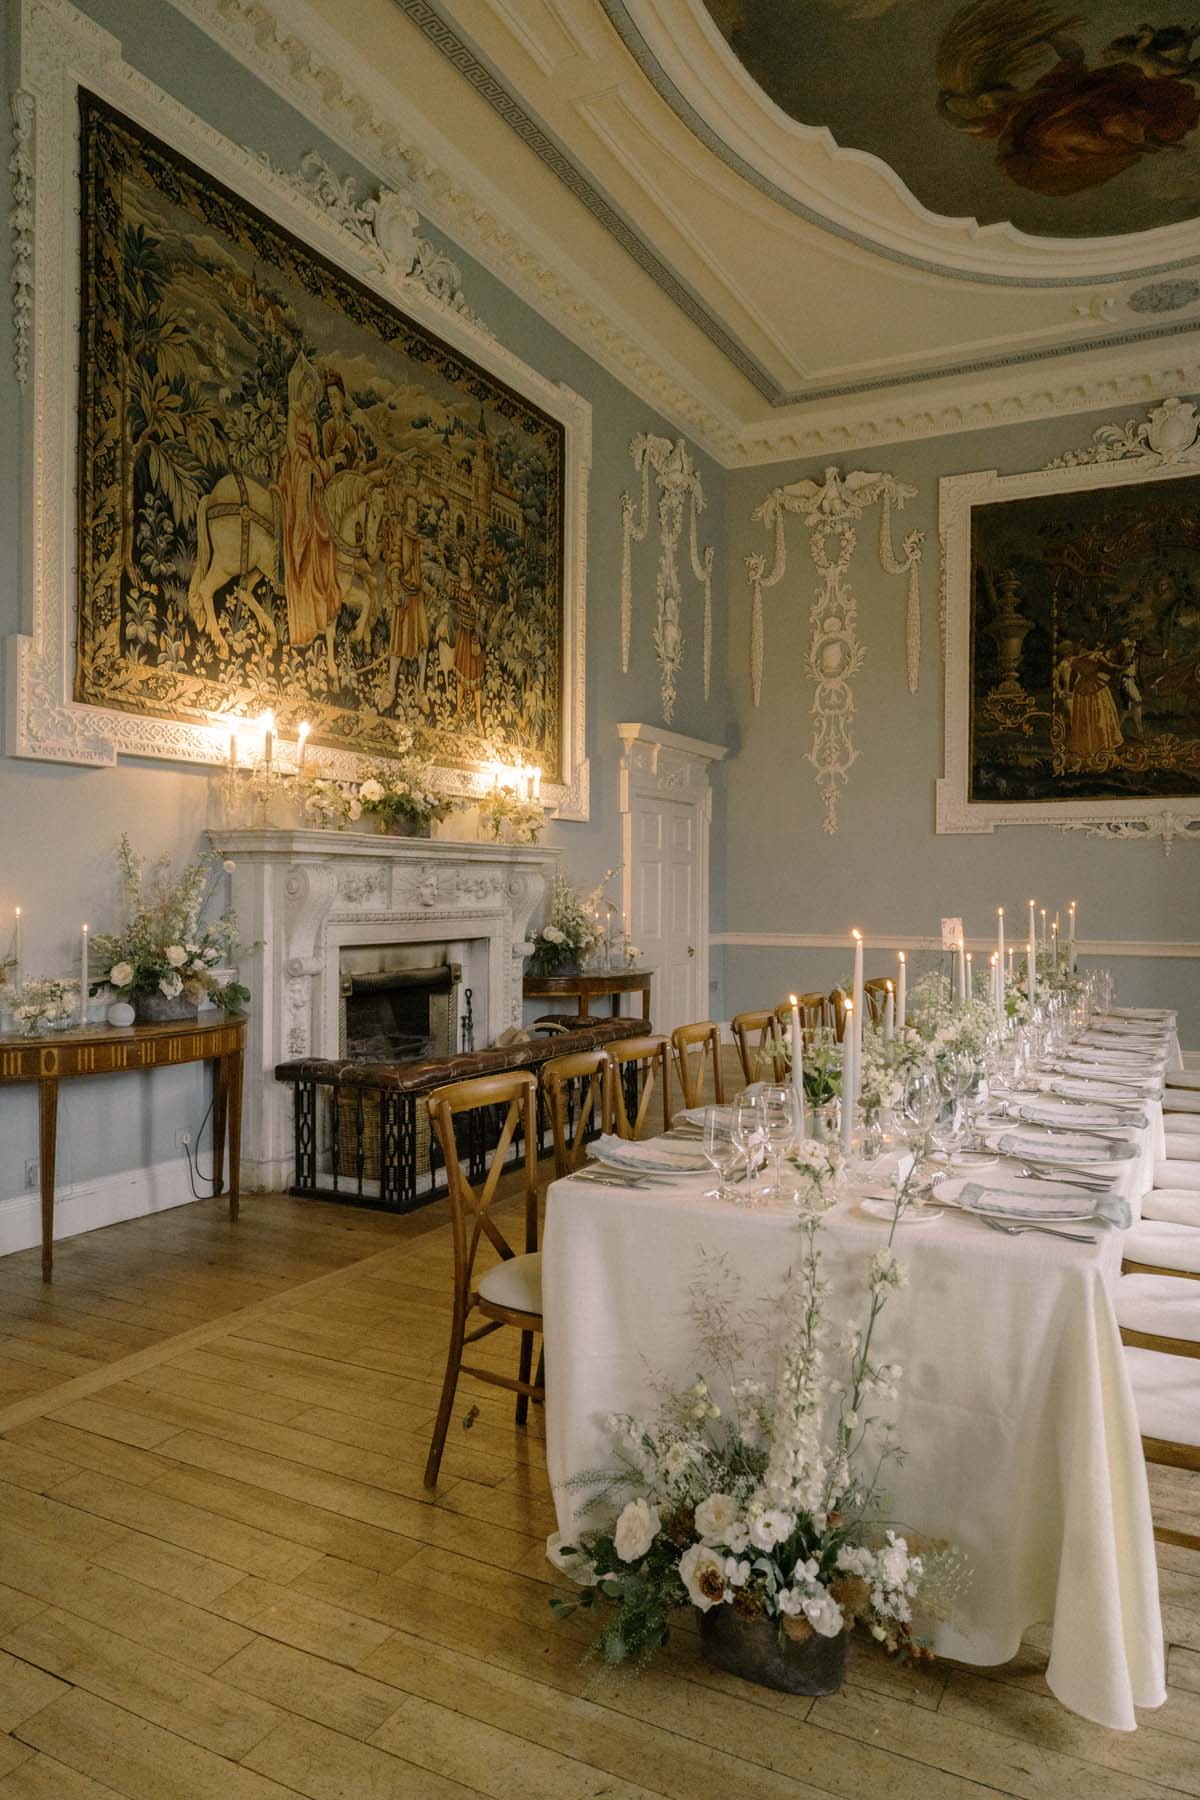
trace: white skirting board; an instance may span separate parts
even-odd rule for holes
[[[54,1220],[56,1241],[114,1223],[165,1211],[190,1202],[195,1198],[189,1184],[187,1162],[181,1157],[146,1168],[108,1175],[60,1189],[55,1197]],[[0,1202],[0,1256],[41,1244],[40,1195],[34,1191]]]

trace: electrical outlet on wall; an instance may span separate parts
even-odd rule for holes
[[[192,1135],[189,1130],[181,1128],[176,1130],[175,1135],[175,1145],[177,1149],[186,1149],[190,1147],[192,1142]]]
[[[38,1187],[40,1180],[40,1165],[37,1160],[31,1159],[26,1161],[25,1168],[25,1184],[31,1188]]]

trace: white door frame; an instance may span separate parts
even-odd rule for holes
[[[707,1017],[709,1005],[710,899],[709,857],[712,808],[710,766],[726,758],[727,747],[642,723],[625,722],[616,726],[623,746],[620,774],[623,870],[622,893],[625,932],[632,930],[633,844],[633,810],[638,797],[650,797],[690,805],[695,811],[697,862],[698,923],[697,974],[701,1003],[697,1017]]]

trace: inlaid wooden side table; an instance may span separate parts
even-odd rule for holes
[[[242,1091],[246,1025],[242,1017],[217,1011],[193,1020],[119,1027],[89,1026],[32,1037],[0,1035],[0,1085],[37,1082],[39,1093],[42,1249],[42,1280],[51,1280],[53,1263],[53,1222],[59,1085],[62,1080],[143,1071],[201,1061],[214,1063],[213,1138],[213,1194],[223,1193],[226,1140],[229,1153],[229,1217],[236,1222],[239,1210]]]
[[[590,1004],[593,998],[611,997],[611,1014],[619,1015],[621,994],[640,991],[642,998],[642,1018],[648,1023],[650,1019],[650,994],[653,970],[637,968],[631,970],[609,972],[542,975],[526,974],[523,980],[523,995],[525,999],[557,998],[564,997],[578,999],[578,1017],[585,1019],[590,1016]]]

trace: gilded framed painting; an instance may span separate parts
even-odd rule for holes
[[[1178,833],[1200,816],[1200,421],[1190,403],[1168,400],[1145,420],[1100,428],[1090,446],[1030,475],[1000,476],[995,471],[942,479],[941,502],[946,608],[946,757],[938,795],[938,830],[976,831],[1007,823],[1081,824],[1120,832]]]
[[[544,794],[564,817],[587,816],[583,659],[590,408],[502,347],[464,302],[456,266],[425,237],[406,197],[383,188],[360,203],[348,184],[283,175],[224,139],[134,74],[81,23],[78,44],[48,45],[26,65],[35,90],[39,273],[34,306],[35,630],[16,639],[12,753],[102,764],[124,752],[214,763],[226,752],[228,716],[274,714],[282,739],[305,720],[324,763],[344,776],[389,753],[401,728],[427,727],[443,746],[444,782],[469,797],[496,755],[541,767]],[[58,456],[77,472],[74,502],[41,473]],[[53,174],[78,156],[78,188],[56,194]],[[79,345],[68,360],[54,327]]]

